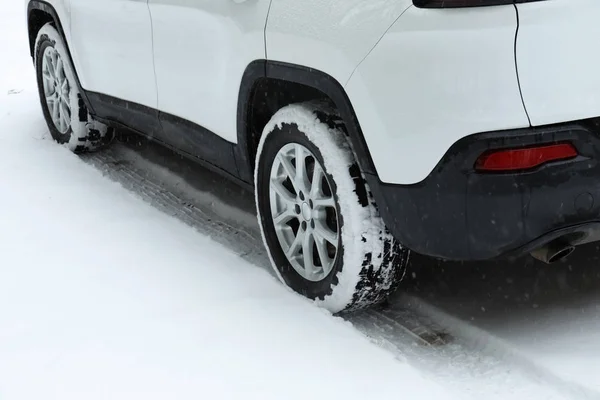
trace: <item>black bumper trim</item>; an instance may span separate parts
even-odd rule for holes
[[[397,185],[382,183],[376,175],[367,174],[367,180],[378,203],[381,215],[391,231],[405,246],[419,253],[450,260],[482,260],[511,255],[521,255],[551,240],[560,232],[579,232],[578,240],[583,243],[600,221],[600,127],[598,120],[587,120],[572,123],[533,128],[476,134],[462,139],[454,144],[427,178],[422,182],[412,185]],[[473,167],[478,156],[486,150],[521,147],[571,141],[581,155],[574,159],[544,165],[536,169],[518,173],[484,174],[475,172]]]

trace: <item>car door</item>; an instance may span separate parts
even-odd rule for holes
[[[88,91],[95,92],[149,107],[156,108],[157,98],[153,62],[151,20],[146,0],[71,0],[71,44],[76,68],[83,88]]]
[[[169,142],[181,150],[197,155],[197,146],[203,146],[206,142],[201,130],[183,129],[190,134],[184,139],[175,125],[189,125],[174,122],[173,116],[189,121],[206,129],[226,141],[237,143],[237,108],[240,85],[245,69],[253,60],[266,58],[264,32],[270,0],[150,0],[149,4],[153,23],[154,52],[158,95],[158,107],[161,112],[161,121]]]

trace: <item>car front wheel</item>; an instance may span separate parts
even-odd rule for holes
[[[45,119],[53,139],[59,143],[64,145],[74,152],[82,152],[95,150],[109,143],[113,135],[113,131],[105,125],[95,120],[89,113],[83,101],[78,87],[74,70],[70,62],[64,41],[56,29],[49,23],[42,27],[37,36],[34,56],[40,100]]]

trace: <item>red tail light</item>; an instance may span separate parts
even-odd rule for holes
[[[477,160],[475,166],[476,171],[483,172],[502,172],[532,169],[549,162],[572,159],[579,155],[576,149],[571,143],[564,143],[528,148],[499,150],[484,152]]]

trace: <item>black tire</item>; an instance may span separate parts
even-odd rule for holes
[[[63,39],[50,22],[40,29],[37,36],[34,57],[38,87],[42,111],[52,137],[57,142],[67,147],[72,151],[78,153],[97,150],[109,144],[114,136],[114,130],[94,119],[89,113],[85,105],[80,92],[76,74],[72,65]],[[43,57],[48,48],[54,49],[61,60],[61,66],[62,75],[68,82],[68,91],[64,92],[65,103],[69,105],[68,129],[60,131],[53,120],[46,96],[43,74]]]
[[[343,125],[333,111],[320,104],[305,103],[286,107],[278,112],[264,130],[257,155],[255,177],[257,210],[264,242],[269,254],[273,268],[282,282],[295,291],[316,302],[321,306],[333,312],[361,309],[383,301],[396,290],[405,273],[409,255],[409,251],[401,246],[388,231],[379,215],[373,198],[357,164],[344,132]],[[270,200],[271,170],[279,151],[291,143],[297,143],[309,150],[323,168],[334,199],[339,233],[339,244],[332,270],[324,279],[315,282],[304,278],[290,263],[278,239],[273,220]]]

